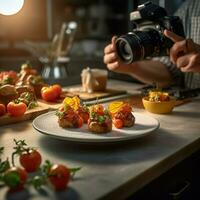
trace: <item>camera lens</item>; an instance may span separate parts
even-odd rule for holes
[[[159,33],[159,32],[152,29],[149,29],[145,31],[135,31],[125,35],[121,36],[116,40],[116,44],[117,52],[119,56],[123,61],[127,63],[131,63],[135,61],[142,60],[147,57],[150,56],[160,49],[162,38]]]
[[[132,54],[132,50],[129,44],[125,38],[120,38],[122,39],[118,40],[117,45],[117,49],[119,56],[120,54],[121,59],[125,61],[127,60],[131,60],[133,56]]]

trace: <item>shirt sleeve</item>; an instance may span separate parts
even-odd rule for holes
[[[184,86],[184,76],[183,72],[180,71],[170,60],[168,56],[165,56],[161,57],[157,57],[153,58],[153,60],[160,61],[166,68],[169,72],[172,78],[172,85],[179,86]],[[186,33],[184,34],[188,35],[187,31],[187,19],[186,21],[188,14],[188,2],[190,1],[185,1],[177,10],[174,14],[175,16],[179,16],[181,19]]]
[[[168,56],[165,56],[161,57],[157,57],[153,58],[153,60],[161,62],[166,68],[169,72],[172,78],[172,84],[170,85],[181,86],[181,88],[184,84],[184,75],[170,60]]]

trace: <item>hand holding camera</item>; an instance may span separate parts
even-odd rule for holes
[[[181,71],[186,72],[200,72],[200,45],[194,43],[192,39],[186,39],[177,35],[171,31],[165,30],[164,33],[164,35],[173,41],[174,43],[170,50],[170,59]]]
[[[113,36],[110,44],[105,47],[104,52],[104,62],[107,66],[108,69],[112,71],[119,72],[117,73],[132,74],[134,70],[133,64],[135,67],[136,63],[137,62],[132,63],[131,65],[126,63],[121,60],[117,53],[116,47],[116,43],[117,37],[115,36]]]
[[[142,60],[152,57],[164,56],[169,55],[169,49],[172,47],[173,43],[169,38],[165,37],[164,32],[165,29],[169,30],[183,37],[184,37],[184,32],[182,22],[178,16],[168,16],[165,9],[157,5],[150,2],[148,2],[139,6],[138,6],[137,10],[131,13],[130,14],[130,19],[133,24],[133,31],[119,37],[116,41],[116,49],[118,54],[122,61],[127,63],[131,63],[135,61]]]

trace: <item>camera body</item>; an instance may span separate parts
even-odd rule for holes
[[[122,61],[127,63],[131,63],[135,61],[142,60],[146,59],[150,57],[156,57],[169,55],[169,51],[173,44],[173,43],[169,38],[165,37],[164,32],[165,29],[169,30],[175,33],[180,36],[185,37],[184,31],[181,19],[177,16],[168,16],[165,9],[157,5],[150,2],[146,3],[138,6],[137,10],[130,13],[130,19],[134,26],[133,31],[130,32],[117,38],[116,42],[116,46],[117,52]]]

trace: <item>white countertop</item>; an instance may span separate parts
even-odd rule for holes
[[[82,144],[54,139],[43,135],[34,130],[30,121],[20,123],[7,126],[0,127],[0,146],[5,146],[5,156],[11,155],[13,144],[13,139],[25,139],[27,143],[32,146],[37,147],[43,156],[43,160],[48,159],[56,163],[62,163],[72,167],[83,167],[74,180],[70,182],[68,190],[58,193],[48,190],[46,196],[39,194],[32,189],[29,191],[30,199],[38,200],[47,199],[77,199],[89,200],[94,199],[123,199],[136,191],[165,172],[176,164],[189,156],[200,148],[200,99],[196,98],[191,102],[174,108],[172,114],[164,115],[151,114],[141,109],[135,109],[135,112],[144,113],[158,119],[160,123],[160,128],[148,136],[130,141],[124,142],[94,145]],[[119,81],[111,81],[108,86],[120,87],[120,89],[126,89],[130,92],[134,93],[138,85]],[[6,188],[0,188],[0,200],[8,199],[8,193],[6,197]],[[12,199],[20,199],[19,195],[15,195]]]

